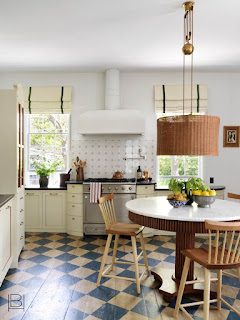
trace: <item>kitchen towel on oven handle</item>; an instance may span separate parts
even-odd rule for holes
[[[102,197],[101,196],[102,190],[102,184],[98,182],[94,182],[90,183],[90,203],[97,203],[98,198]]]

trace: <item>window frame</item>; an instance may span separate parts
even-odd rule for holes
[[[157,183],[159,179],[159,178],[164,179],[178,178],[181,179],[188,179],[192,177],[198,177],[202,178],[203,176],[203,161],[202,156],[196,156],[198,159],[198,175],[163,175],[159,175],[159,161],[161,156],[156,156],[156,171]],[[174,156],[170,156],[171,160],[171,172],[172,174],[173,164],[173,157],[176,157]],[[186,160],[185,162],[185,170],[186,168]],[[185,157],[187,157],[186,155]]]
[[[34,169],[30,169],[30,160],[29,155],[30,157],[31,139],[31,135],[38,134],[42,136],[46,134],[47,135],[55,135],[53,136],[65,134],[67,135],[67,145],[66,149],[67,157],[67,164],[65,169],[59,169],[54,172],[61,173],[67,172],[65,171],[68,170],[68,169],[70,161],[70,133],[71,127],[70,129],[71,121],[70,114],[68,114],[69,118],[68,119],[68,131],[65,133],[59,133],[53,132],[55,133],[47,132],[40,132],[32,133],[30,132],[31,122],[31,114],[27,114],[27,136],[27,152],[26,157],[27,161],[26,162],[26,166],[27,172],[31,173],[36,171]],[[54,147],[48,147],[50,148],[54,148],[54,156],[55,158],[55,153],[56,145],[55,147],[56,141],[54,138]],[[43,138],[42,140],[42,146],[40,147],[42,150],[43,146]],[[55,114],[50,114],[53,115],[57,115]]]

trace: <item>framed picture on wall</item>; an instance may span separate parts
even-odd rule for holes
[[[224,126],[223,135],[223,147],[239,147],[239,138],[240,127],[238,126]]]

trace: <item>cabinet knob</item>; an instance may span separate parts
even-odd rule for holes
[[[75,218],[72,218],[72,220],[75,220]]]
[[[50,193],[50,195],[58,195],[58,193]]]
[[[72,205],[73,209],[75,206],[76,205]]]
[[[20,212],[23,212],[25,210],[21,209]]]
[[[23,197],[20,197],[20,200],[23,200]]]
[[[148,187],[145,187],[146,190]]]
[[[75,188],[74,184],[72,187],[73,188]]]
[[[75,198],[74,194],[73,196],[72,194],[72,198]]]
[[[20,225],[23,225],[24,223],[25,222],[21,222]]]
[[[24,237],[22,236],[21,235],[20,240],[23,240]]]

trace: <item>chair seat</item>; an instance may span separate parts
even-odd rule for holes
[[[137,224],[123,223],[122,223],[116,222],[118,223],[113,223],[107,230],[106,228],[106,232],[111,234],[115,234],[129,236],[135,236],[142,232],[144,228],[144,226],[141,226]]]
[[[218,255],[217,264],[213,263],[214,259],[215,255],[215,248],[212,248],[211,253],[211,261],[212,263],[208,263],[208,249],[204,248],[196,248],[192,249],[182,250],[181,253],[208,269],[214,270],[215,269],[220,269],[218,270],[226,269],[239,268],[240,266],[240,261],[231,263],[231,259],[232,253],[230,255],[229,262],[228,264],[220,263],[220,259],[222,251],[222,248],[218,248]],[[225,249],[223,261],[226,261],[226,257],[229,251]]]

